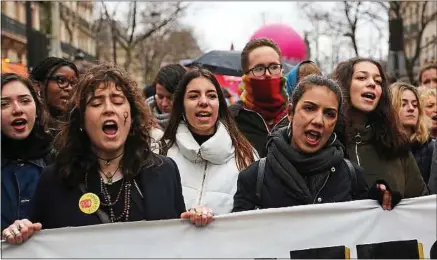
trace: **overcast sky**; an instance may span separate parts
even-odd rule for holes
[[[305,31],[310,31],[313,29],[299,8],[297,2],[273,2],[269,1],[261,2],[212,2],[204,2],[189,2],[190,6],[186,14],[181,20],[182,23],[193,28],[199,44],[204,51],[216,49],[223,50],[229,50],[232,42],[236,50],[241,50],[250,38],[252,34],[264,24],[277,23],[289,24],[297,33],[303,37]],[[379,38],[372,27],[369,25],[359,26],[358,37],[362,56],[371,56],[375,58],[385,57],[388,52],[388,32],[383,38]],[[320,52],[326,55],[331,55],[331,41],[327,39],[321,39],[319,43],[320,47]],[[348,40],[344,38],[345,46],[341,51],[339,59],[345,59],[353,56],[352,49],[347,47]],[[320,2],[316,4],[321,8],[328,10],[336,4],[335,2]]]

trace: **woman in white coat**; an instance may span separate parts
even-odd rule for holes
[[[227,104],[219,84],[214,75],[209,71],[202,69],[196,69],[185,74],[174,94],[173,107],[168,126],[161,141],[161,153],[171,157],[176,163],[180,172],[185,203],[187,208],[198,206],[204,206],[210,208],[217,214],[230,213],[233,207],[233,197],[237,188],[238,174],[258,158],[255,150],[246,139],[238,130],[236,125],[228,112]]]

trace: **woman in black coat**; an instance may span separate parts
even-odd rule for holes
[[[237,191],[234,197],[234,212],[250,210],[257,208],[273,208],[322,203],[341,202],[372,197],[380,200],[384,209],[392,209],[399,201],[397,196],[392,196],[383,180],[379,181],[372,187],[370,195],[361,169],[345,159],[344,149],[334,130],[339,130],[343,123],[342,112],[342,94],[336,83],[322,76],[312,75],[302,80],[295,89],[291,98],[289,112],[290,126],[279,130],[271,135],[267,143],[267,156],[240,173]]]
[[[178,168],[173,160],[153,154],[150,149],[150,138],[151,116],[146,108],[138,88],[130,78],[117,68],[107,65],[101,65],[92,69],[80,79],[72,98],[69,120],[60,133],[55,144],[59,150],[54,165],[43,172],[35,196],[30,220],[18,220],[2,232],[9,243],[22,243],[35,231],[45,228],[58,228],[70,226],[84,226],[105,223],[182,218],[192,218],[196,224],[206,224],[212,217],[210,211],[198,208],[195,215],[185,212],[185,208]]]

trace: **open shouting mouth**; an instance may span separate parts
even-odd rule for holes
[[[111,136],[115,135],[118,131],[118,126],[115,120],[107,120],[103,122],[102,130],[106,135]]]

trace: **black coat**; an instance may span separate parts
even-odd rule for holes
[[[421,173],[422,177],[426,184],[428,184],[431,170],[432,160],[432,156],[434,151],[434,147],[436,140],[434,139],[429,139],[426,143],[422,144],[414,144],[411,146],[411,150],[414,156]]]
[[[278,122],[273,128],[272,131],[268,129],[264,120],[259,114],[255,112],[250,110],[244,109],[243,104],[241,101],[229,106],[229,110],[235,121],[239,130],[246,138],[257,151],[261,158],[266,156],[267,149],[266,148],[267,139],[269,134],[280,128],[288,125],[289,121],[287,117],[285,117]]]
[[[54,166],[50,166],[44,171],[42,175],[34,197],[34,201],[31,217],[31,222],[41,222],[43,229],[67,227],[70,226],[83,226],[101,224],[100,220],[96,214],[92,214],[88,215],[81,212],[78,205],[80,197],[83,195],[79,187],[72,188],[66,185],[62,180],[55,172]],[[144,197],[143,201],[144,211],[144,220],[150,220],[173,219],[179,218],[181,213],[185,212],[185,206],[183,197],[180,177],[178,168],[173,160],[167,157],[159,156],[162,160],[162,163],[149,168],[144,167],[135,178]]]
[[[266,158],[264,177],[261,193],[261,201],[259,201],[256,195],[256,190],[259,161],[254,163],[239,174],[237,186],[237,191],[234,197],[234,205],[233,212],[251,210],[257,208],[275,208],[311,204],[339,202],[368,198],[368,188],[361,168],[354,164],[356,178],[356,182],[353,181],[346,163],[342,160],[335,164],[326,166],[329,170],[308,176],[294,174],[287,168],[286,170],[295,181],[291,185],[284,182],[278,173],[280,171],[284,161],[279,162],[271,160],[271,143],[269,140],[268,147],[268,154]],[[315,188],[310,189],[312,198],[304,200],[296,199],[302,192],[301,183],[306,183],[307,187],[312,186],[316,183]],[[272,135],[281,138],[285,144],[290,145],[290,143],[283,128]],[[279,155],[285,160],[289,159],[286,154]]]

